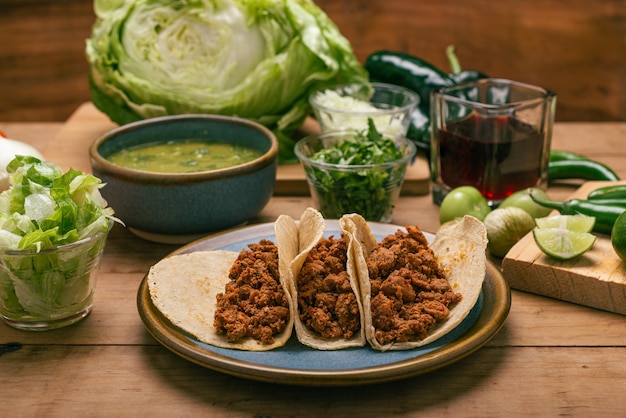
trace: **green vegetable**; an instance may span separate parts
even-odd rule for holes
[[[451,190],[444,198],[440,206],[440,223],[442,224],[467,215],[473,216],[482,221],[492,211],[486,199],[478,189],[472,186],[461,186]]]
[[[624,261],[626,261],[626,211],[616,219],[616,220],[612,229],[611,234],[611,240],[612,246],[615,251],[620,258]]]
[[[254,120],[273,129],[281,142],[281,161],[293,160],[293,140],[290,136],[311,111],[307,96],[314,90],[337,83],[368,82],[367,74],[355,56],[349,42],[323,11],[310,0],[197,0],[181,1],[149,0],[95,0],[96,21],[86,47],[86,54],[90,67],[90,87],[94,104],[118,124],[159,116],[184,113],[205,113],[233,115]]]
[[[557,210],[563,215],[572,215],[581,214],[595,217],[596,220],[593,231],[603,233],[610,234],[613,226],[617,217],[623,213],[626,209],[615,205],[599,204],[589,200],[577,199],[573,199],[562,202],[553,201],[542,199],[531,193],[530,195],[535,202],[543,206]]]
[[[508,252],[518,241],[535,227],[535,223],[533,218],[529,213],[522,209],[517,207],[508,207],[506,208],[499,208],[488,213],[484,219],[488,240],[488,249],[491,254],[498,257],[504,257]]]
[[[588,158],[580,154],[568,151],[560,150],[551,150],[549,158],[550,162],[558,161],[571,160],[587,160]]]
[[[319,151],[312,156],[310,160],[330,164],[336,164],[350,169],[328,169],[311,166],[305,167],[315,180],[321,212],[328,218],[339,218],[346,213],[358,213],[367,220],[380,221],[393,209],[394,194],[397,196],[408,163],[415,152],[414,147],[409,155],[399,150],[393,140],[380,134],[371,118],[367,120],[369,126],[367,133],[358,131],[354,140],[345,140],[334,146]],[[406,161],[401,164],[392,164],[402,159]],[[368,167],[374,164],[384,164],[380,167]]]
[[[523,209],[533,218],[539,218],[547,216],[552,210],[536,203],[531,198],[530,193],[542,199],[550,199],[544,190],[537,188],[530,188],[528,189],[524,189],[514,193],[502,201],[498,206],[499,208],[516,207]]]
[[[588,202],[598,205],[605,206],[614,206],[624,208],[626,209],[626,198],[607,198],[605,199],[595,198],[593,199],[587,199]]]
[[[550,161],[548,168],[548,180],[551,181],[562,179],[602,180],[611,181],[615,181],[619,180],[619,176],[611,169],[607,166],[599,162],[585,159],[570,159],[566,160]]]
[[[620,185],[614,185],[602,187],[594,190],[588,194],[587,199],[595,201],[598,200],[622,200],[626,201],[626,184]]]
[[[99,191],[103,185],[99,179],[91,175],[72,169],[65,173],[52,163],[43,162],[34,157],[17,156],[6,166],[10,176],[11,187],[0,194],[0,309],[6,317],[34,320],[41,318],[60,317],[90,305],[92,296],[91,273],[101,254],[107,234],[114,220],[113,210],[107,206]],[[99,237],[93,241],[74,247],[75,242],[90,237]],[[65,246],[63,251],[55,250],[59,246]]]
[[[615,181],[620,179],[615,172],[607,166],[599,162],[591,160],[580,154],[568,151],[560,150],[551,150],[548,172],[548,180],[551,181],[565,179],[600,180]]]

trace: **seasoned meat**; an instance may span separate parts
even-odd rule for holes
[[[227,336],[229,342],[236,342],[246,337],[251,337],[263,344],[270,344],[274,342],[274,336],[284,330],[290,316],[288,299],[279,280],[278,259],[278,250],[275,244],[271,241],[263,239],[258,243],[249,245],[247,249],[242,250],[229,273],[230,282],[226,284],[224,292],[217,295],[217,308],[214,318],[214,325],[219,333]]]
[[[337,338],[351,338],[360,328],[359,309],[356,296],[351,286],[349,276],[346,269],[347,257],[347,242],[342,238],[336,239],[332,236],[328,238],[322,238],[319,242],[310,252],[304,262],[297,279],[298,295],[298,314],[305,326],[319,334],[324,338],[332,339]]]
[[[462,295],[453,291],[428,244],[427,239],[417,226],[409,226],[406,233],[399,231],[384,238],[373,250],[366,260],[371,284],[371,311],[376,340],[381,344],[412,341],[423,339],[436,324],[445,320],[449,315],[449,309],[461,300]]]

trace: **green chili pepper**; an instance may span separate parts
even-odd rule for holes
[[[595,201],[600,200],[610,201],[615,200],[626,200],[626,183],[621,185],[614,185],[602,187],[594,190],[588,194],[587,199]]]
[[[624,207],[619,206],[595,203],[592,201],[581,199],[573,199],[562,202],[541,199],[535,196],[531,193],[531,197],[533,201],[542,206],[558,210],[562,215],[569,215],[582,214],[595,217],[596,221],[593,230],[600,233],[609,234],[617,217],[626,211]]]
[[[605,206],[613,206],[620,207],[626,209],[626,197],[621,197],[623,198],[611,198],[601,199],[595,198],[597,199],[591,199],[587,198],[587,202],[588,201],[595,204]]]
[[[614,181],[619,180],[619,176],[611,169],[607,166],[599,162],[586,159],[567,159],[563,160],[550,161],[548,168],[548,180],[551,181],[561,179],[603,180],[610,181]]]
[[[423,152],[428,160],[430,157],[430,117],[424,113],[422,109],[417,106],[412,112],[410,116],[410,122],[407,134],[407,137],[414,142],[419,151]]]
[[[580,154],[568,151],[560,150],[551,150],[550,155],[550,162],[558,161],[573,160],[588,160],[588,158]]]
[[[364,65],[369,74],[370,81],[377,82],[384,82],[399,85],[414,91],[419,95],[420,99],[419,107],[429,112],[430,106],[430,93],[433,89],[451,86],[455,84],[453,80],[449,78],[447,74],[432,64],[417,57],[402,52],[382,51],[377,51],[368,56]]]

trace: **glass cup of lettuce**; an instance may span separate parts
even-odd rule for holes
[[[91,312],[98,271],[108,233],[116,219],[98,190],[104,185],[98,178],[74,169],[64,172],[54,164],[32,157],[18,156],[7,165],[7,170],[10,174],[10,188],[0,194],[0,315],[6,324],[22,330],[48,330],[72,324],[87,316]]]
[[[333,131],[307,137],[299,141],[295,147],[295,152],[304,168],[312,197],[323,216],[328,219],[337,219],[347,213],[358,213],[369,221],[390,222],[395,204],[400,193],[407,167],[411,164],[416,152],[414,143],[404,137],[394,137],[378,132],[372,119],[368,119],[368,130],[355,130]]]

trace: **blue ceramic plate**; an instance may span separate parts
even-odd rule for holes
[[[394,380],[428,372],[452,363],[470,354],[488,342],[502,326],[508,314],[510,306],[510,291],[501,274],[492,264],[488,264],[482,291],[478,301],[466,319],[448,334],[426,346],[410,350],[381,352],[372,349],[368,346],[334,351],[322,351],[313,349],[300,344],[294,332],[290,341],[284,347],[264,352],[253,352],[219,348],[200,342],[190,335],[171,324],[152,303],[145,277],[140,286],[137,301],[139,313],[146,328],[157,341],[178,355],[207,368],[238,376],[257,380],[293,384],[323,386],[353,385]],[[238,251],[263,238],[274,240],[274,223],[267,223],[232,230],[196,241],[179,249],[170,255],[199,251],[222,249]],[[402,227],[388,224],[370,223],[372,231],[378,240]],[[338,221],[327,220],[327,235],[340,235]],[[430,241],[435,236],[425,233]]]

